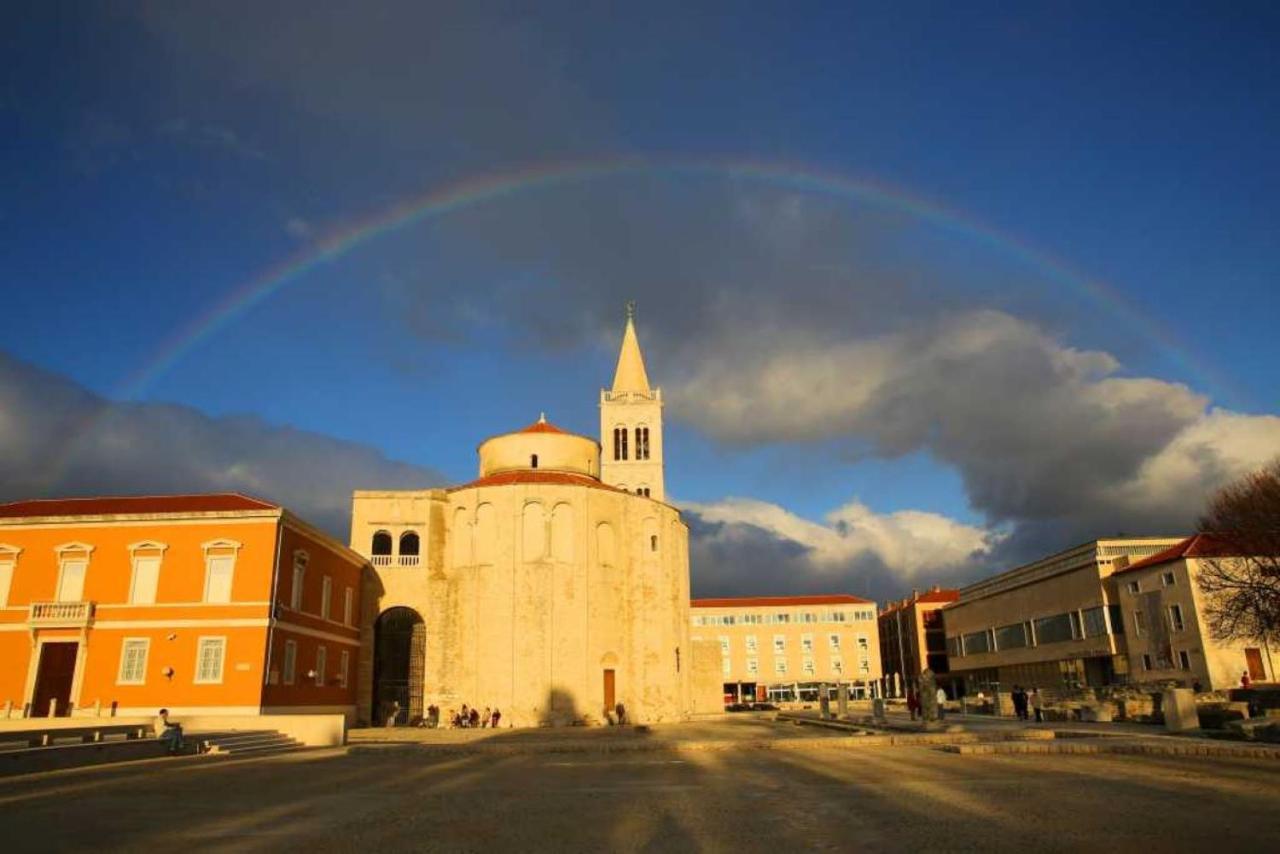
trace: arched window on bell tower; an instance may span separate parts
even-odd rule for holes
[[[614,460],[628,460],[628,431],[626,427],[619,426],[614,429],[613,437],[614,439]]]

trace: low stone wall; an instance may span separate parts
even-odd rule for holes
[[[159,758],[167,754],[166,742],[153,738],[105,741],[96,743],[56,745],[36,748],[0,751],[0,776],[33,773],[110,763]]]
[[[174,714],[169,717],[174,722],[181,724],[188,734],[198,731],[241,730],[276,730],[308,746],[339,746],[346,743],[347,722],[344,714],[276,714],[252,715]],[[152,727],[155,717],[130,717],[91,719],[72,718],[36,718],[0,720],[0,732],[19,732],[29,730],[82,729],[96,721],[114,726],[127,724]]]
[[[185,715],[171,716],[171,719],[181,724],[186,732],[229,730],[274,730],[295,739],[306,746],[338,746],[346,744],[347,729],[345,716],[341,714],[300,714],[294,715],[226,716],[212,715]]]

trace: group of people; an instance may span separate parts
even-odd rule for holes
[[[1018,720],[1029,721],[1031,712],[1034,712],[1035,722],[1043,722],[1043,700],[1037,688],[1033,687],[1029,693],[1023,686],[1015,685],[1012,690],[1011,697]]]
[[[918,716],[923,718],[923,705],[920,697],[912,687],[907,693],[907,707],[912,720],[916,720]],[[935,694],[937,716],[939,720],[945,718],[945,704],[948,699],[946,691],[943,687],[937,687]]]
[[[463,704],[459,710],[449,710],[448,715],[449,726],[453,728],[498,728],[502,715],[499,709],[486,707],[482,712],[477,708]],[[440,708],[433,704],[428,706],[424,726],[431,728],[436,728],[440,726]]]

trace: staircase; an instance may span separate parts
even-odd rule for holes
[[[200,743],[202,753],[236,757],[260,757],[295,752],[305,748],[301,742],[275,730],[239,730],[226,732],[192,734],[193,738]]]

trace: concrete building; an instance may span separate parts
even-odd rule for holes
[[[934,587],[923,594],[914,589],[910,597],[887,604],[878,617],[881,658],[887,692],[892,696],[902,696],[907,686],[912,685],[926,667],[939,677],[945,677],[949,670],[941,609],[959,599],[959,591]],[[940,678],[939,682],[944,684],[949,680]]]
[[[814,699],[820,683],[851,685],[851,696],[866,697],[877,695],[881,658],[875,623],[875,603],[852,595],[797,596],[700,599],[692,601],[692,640],[714,641],[718,648],[720,663],[719,671],[725,701]]]
[[[1196,582],[1206,560],[1238,561],[1223,544],[1209,535],[1197,534],[1171,547],[1115,571],[1119,606],[1124,618],[1131,683],[1176,681],[1185,688],[1199,683],[1204,690],[1225,690],[1238,686],[1245,671],[1253,681],[1274,681],[1276,677],[1269,650],[1257,643],[1225,643],[1214,639],[1204,618],[1205,595]]]
[[[608,452],[602,465],[599,441],[563,431],[543,418],[525,428],[488,439],[480,444],[478,479],[449,489],[355,492],[350,545],[373,563],[361,657],[360,708],[364,719],[379,719],[398,703],[401,721],[420,716],[434,703],[445,713],[464,704],[501,709],[504,721],[516,726],[605,722],[620,702],[634,722],[680,720],[705,703],[693,679],[696,653],[689,637],[688,531],[677,510],[664,502],[661,393],[649,385],[630,310],[612,388],[600,394],[601,438]]]
[[[354,719],[356,657],[364,559],[279,506],[237,494],[21,501],[0,506],[0,716],[149,715],[166,706],[176,715],[342,714]]]
[[[1086,686],[1096,687],[1129,681],[1129,660],[1114,570],[1178,544],[1176,538],[1117,538],[1093,541],[977,582],[960,590],[958,600],[942,610],[950,673],[957,688],[971,694],[998,686],[1004,691],[1014,684],[1050,689]]]

